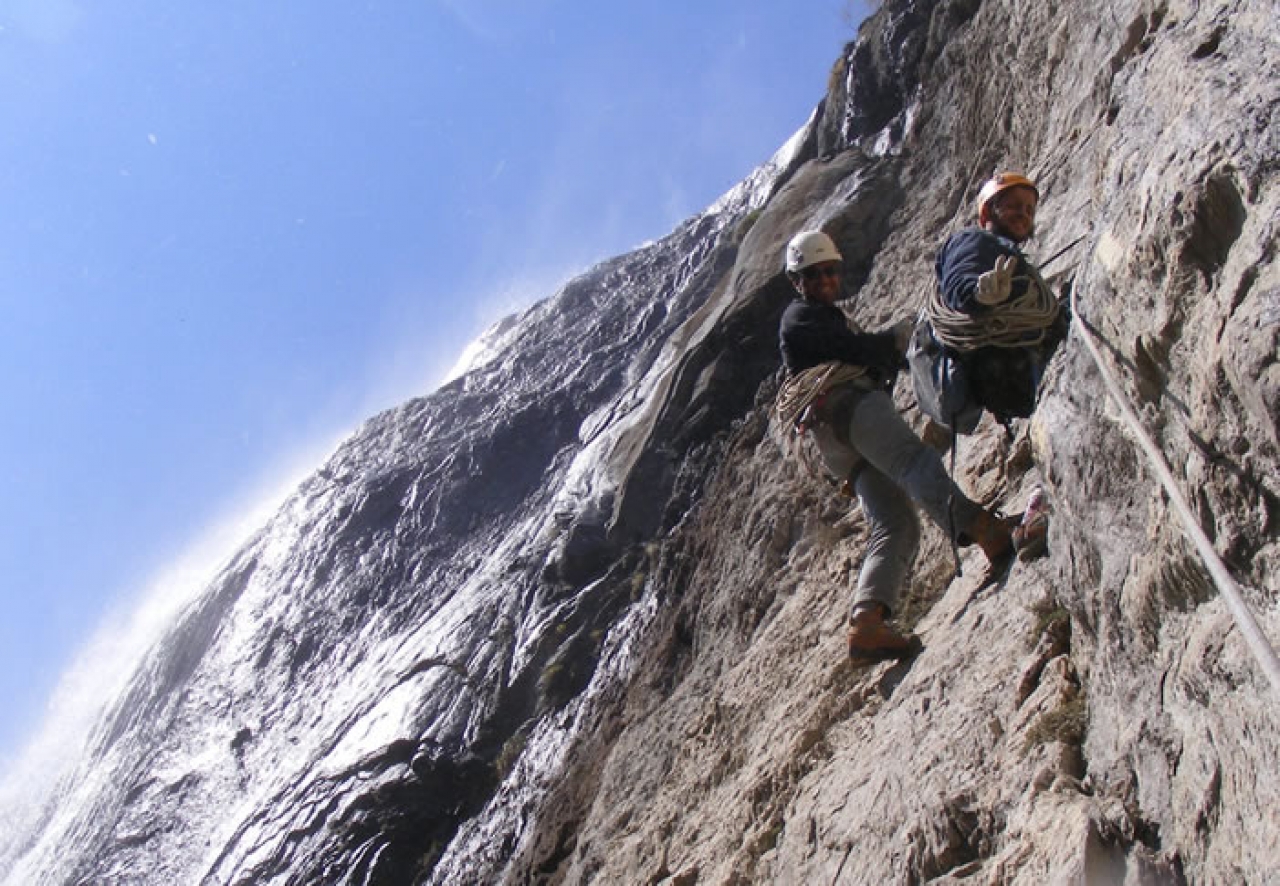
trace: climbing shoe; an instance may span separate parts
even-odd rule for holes
[[[904,636],[896,631],[885,622],[885,610],[883,606],[874,605],[859,608],[852,617],[847,636],[849,657],[855,665],[869,664],[881,661],[907,658],[918,653],[923,646],[915,635]]]

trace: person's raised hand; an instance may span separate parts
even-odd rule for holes
[[[1017,262],[1014,256],[1000,256],[996,261],[993,270],[984,273],[979,276],[976,297],[979,302],[985,305],[995,305],[1007,300],[1011,289],[1013,274]]]

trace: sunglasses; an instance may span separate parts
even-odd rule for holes
[[[841,272],[841,268],[837,265],[824,265],[822,266],[813,266],[806,268],[801,271],[802,278],[807,281],[814,281],[821,278],[832,277],[838,277]]]

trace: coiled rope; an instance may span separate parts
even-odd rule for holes
[[[832,479],[815,446],[805,444],[808,438],[805,411],[827,392],[846,384],[859,383],[869,376],[865,367],[830,360],[786,378],[779,390],[773,408],[775,439],[784,453],[798,461],[812,480]]]
[[[1035,346],[1043,342],[1050,327],[1057,316],[1059,307],[1048,286],[1032,266],[1027,264],[1028,274],[1014,278],[1015,285],[1022,283],[1024,292],[999,305],[996,310],[977,315],[960,312],[946,305],[939,286],[933,286],[926,299],[925,312],[932,325],[935,338],[942,344],[959,352],[967,352],[986,346],[1009,348],[1022,348]]]
[[[795,427],[806,409],[824,393],[839,386],[865,377],[868,371],[863,367],[837,361],[829,361],[802,371],[786,379],[779,390],[774,406],[775,416],[784,429]]]
[[[1143,429],[1135,412],[1106,363],[1079,311],[1077,300],[1081,286],[1074,288],[1071,297],[1072,319],[1100,371],[1108,391],[1120,409],[1126,424],[1148,457],[1187,533],[1206,565],[1249,648],[1276,692],[1280,696],[1280,660],[1249,609],[1238,586],[1197,521],[1159,449]]]

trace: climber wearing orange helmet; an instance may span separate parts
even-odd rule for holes
[[[984,183],[978,197],[978,224],[950,236],[937,257],[936,270],[942,303],[951,310],[969,318],[949,325],[933,317],[936,337],[955,355],[964,368],[973,400],[1003,423],[1032,414],[1044,366],[1066,331],[1066,315],[1038,272],[1019,247],[1033,236],[1040,191],[1030,179],[1018,173],[1002,172]]]

